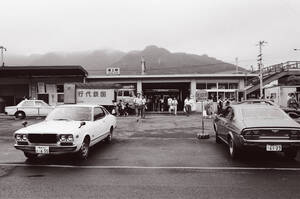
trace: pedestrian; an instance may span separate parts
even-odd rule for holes
[[[125,105],[124,104],[122,100],[119,100],[118,107],[119,116],[123,116],[124,114]]]
[[[223,102],[222,98],[219,98],[217,109],[217,114],[221,114],[223,110]]]
[[[167,105],[168,107],[167,108],[170,114],[171,114],[171,108],[172,104],[170,103],[172,103],[172,99],[170,95],[169,98],[167,100]]]
[[[125,105],[124,112],[124,116],[128,116],[129,114],[130,106],[129,108],[129,103],[126,103]]]
[[[147,108],[147,100],[145,96],[142,96],[142,105],[141,118],[145,118],[145,112]]]
[[[174,115],[177,115],[177,108],[178,102],[176,98],[177,97],[173,97],[172,101],[171,102],[171,111],[175,110],[174,111]]]
[[[134,102],[136,114],[137,123],[139,120],[139,116],[142,117],[143,101],[142,97],[140,93],[137,93],[137,97],[135,99],[134,97]]]
[[[296,98],[295,100],[295,96],[296,95],[292,94],[291,93],[290,98],[287,103],[288,108],[297,109],[298,109],[298,104]]]
[[[187,116],[189,116],[191,112],[191,100],[189,96],[187,96],[184,102],[184,106],[186,113]]]
[[[117,102],[114,100],[113,103],[114,106],[113,107],[112,114],[116,116],[118,116],[119,115],[118,106]]]
[[[162,95],[159,101],[160,107],[160,111],[162,111],[163,113],[164,109],[164,99]]]

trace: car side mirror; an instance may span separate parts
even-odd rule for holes
[[[82,121],[80,124],[79,128],[80,128],[86,124],[86,122]]]
[[[22,122],[22,124],[25,128],[28,123],[27,121],[23,121],[25,122]]]

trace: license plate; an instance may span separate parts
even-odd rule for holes
[[[266,145],[266,151],[282,151],[282,145]]]
[[[35,152],[41,154],[49,154],[49,146],[35,146]]]

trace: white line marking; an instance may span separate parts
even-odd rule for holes
[[[264,170],[277,171],[300,171],[300,168],[295,168],[281,167],[283,168],[278,167],[274,168],[258,167],[181,167],[173,166],[175,167],[153,166],[154,167],[148,166],[150,167],[144,166],[87,166],[67,165],[43,165],[25,164],[19,163],[21,164],[13,163],[0,163],[0,166],[5,166],[26,167],[36,167],[57,168],[64,168],[85,169],[138,169],[159,170],[261,170],[266,171]]]

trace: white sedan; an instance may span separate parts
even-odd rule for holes
[[[5,107],[5,113],[10,116],[14,116],[17,118],[23,119],[27,116],[47,116],[54,108],[46,103],[42,100],[26,100],[28,99],[21,101],[18,105],[14,106],[9,106]]]
[[[116,128],[116,117],[110,114],[104,107],[96,105],[78,105],[62,105],[57,107],[46,117],[45,121],[17,130],[14,134],[15,142],[15,148],[23,151],[25,156],[29,159],[35,159],[41,154],[57,154],[74,153],[81,159],[87,159],[90,147],[103,140],[110,142],[112,138],[114,128]]]

